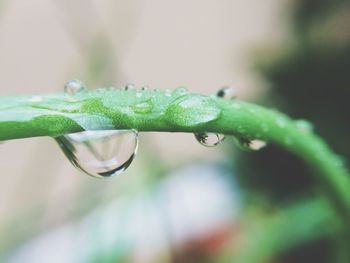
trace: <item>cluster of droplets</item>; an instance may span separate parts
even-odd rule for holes
[[[194,135],[197,141],[202,145],[208,147],[213,147],[219,145],[225,138],[226,137],[222,134],[214,133],[203,132],[199,133],[195,133]],[[230,87],[226,87],[221,88],[216,94],[216,96],[225,99],[229,99],[229,100],[237,98],[236,97],[236,90]]]
[[[134,130],[99,130],[95,131],[86,131],[64,135],[56,138],[56,140],[68,160],[76,167],[87,174],[99,178],[105,178],[115,176],[120,174],[128,168],[132,161],[137,151],[138,145],[138,132]],[[68,95],[73,95],[87,90],[86,86],[79,80],[72,80],[65,83],[64,90]],[[127,85],[124,90],[133,90],[135,86],[131,85]]]
[[[198,133],[194,134],[195,138],[202,145],[209,147],[213,147],[218,145],[226,138],[223,134],[203,132],[204,133]],[[246,151],[257,151],[261,149],[267,145],[265,141],[257,139],[238,138],[237,137],[235,141],[239,148]],[[227,86],[225,86],[219,90],[216,94],[217,97],[225,99],[230,100],[236,99],[237,95],[235,89]],[[235,104],[237,109],[239,109],[239,105]],[[264,126],[264,131],[267,128]]]
[[[89,175],[100,178],[112,177],[121,173],[127,169],[131,163],[137,151],[138,143],[138,132],[134,130],[97,130],[95,131],[84,131],[65,135],[55,138],[58,144],[70,162],[79,169]],[[197,141],[201,144],[207,147],[212,147],[221,143],[225,138],[224,134],[205,132],[194,134]],[[65,93],[72,96],[76,94],[87,90],[86,86],[80,80],[71,80],[66,83],[64,87]],[[253,140],[238,138],[237,141],[240,147],[245,150],[259,150],[267,144],[259,139]],[[222,87],[216,94],[217,97],[230,100],[237,98],[235,89],[228,87]],[[154,107],[149,102],[145,101],[132,106],[132,110],[136,113],[145,113],[150,111]],[[189,93],[185,87],[178,87],[173,91],[168,90],[163,91],[166,96],[170,96],[174,95],[178,97]],[[126,91],[137,91],[136,87],[131,83],[122,88]],[[301,121],[295,124],[305,131],[310,128],[303,122]],[[140,91],[150,91],[149,86],[143,86]],[[159,89],[154,89],[153,92],[159,92]]]

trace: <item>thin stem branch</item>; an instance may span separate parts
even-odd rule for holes
[[[182,92],[128,91],[122,91],[114,89],[100,89],[95,91],[83,91],[73,95],[60,93],[56,94],[7,97],[0,98],[0,140],[6,140],[38,136],[46,136],[57,137],[64,134],[86,130],[121,129],[135,129],[139,131],[178,132],[213,132],[231,135],[246,139],[259,139],[271,143],[277,144],[300,157],[314,170],[316,178],[327,191],[329,197],[337,207],[342,216],[348,220],[350,219],[350,176],[345,166],[337,155],[333,153],[326,143],[310,130],[300,129],[293,120],[281,113],[252,104],[236,100],[226,100],[212,96],[207,96]]]

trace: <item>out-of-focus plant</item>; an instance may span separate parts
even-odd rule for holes
[[[350,81],[348,70],[350,63],[350,35],[348,29],[350,25],[350,8],[349,1],[343,0],[330,1],[326,0],[319,1],[295,0],[291,17],[291,32],[287,42],[282,43],[281,48],[263,49],[259,54],[257,68],[270,85],[270,89],[264,98],[260,98],[260,103],[276,106],[295,118],[304,117],[313,123],[318,133],[333,145],[336,152],[342,155],[344,164],[350,159],[349,143],[350,123],[349,115],[350,109],[347,99],[350,95]],[[306,197],[312,197],[319,194],[319,188],[315,187],[315,178],[310,175],[310,171],[296,155],[287,152],[277,146],[271,146],[253,155],[243,154],[240,159],[241,166],[239,177],[242,183],[251,195],[262,195],[272,203],[281,205],[292,200],[302,200]],[[294,254],[302,254],[306,255],[296,260],[321,261],[328,262],[326,252],[330,248],[334,250],[333,259],[337,254],[341,254],[338,249],[342,246],[332,238],[320,239],[316,242],[300,247]],[[312,246],[315,253],[309,253]],[[294,260],[291,252],[289,259]]]

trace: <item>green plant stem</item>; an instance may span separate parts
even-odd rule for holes
[[[268,109],[252,104],[236,100],[226,100],[212,96],[206,96],[198,94],[175,92],[171,93],[150,91],[123,91],[112,89],[102,89],[94,91],[85,91],[72,95],[61,93],[56,94],[6,97],[0,97],[0,140],[6,140],[38,136],[47,136],[56,137],[64,134],[86,130],[109,129],[135,129],[139,131],[180,132],[213,132],[227,134],[246,139],[257,139],[276,144],[299,156],[315,171],[315,177],[327,191],[328,195],[344,218],[350,220],[350,176],[345,166],[337,155],[335,155],[323,140],[310,131],[297,127],[296,123],[285,115],[274,110]]]

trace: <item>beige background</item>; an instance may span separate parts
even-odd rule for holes
[[[152,87],[164,89],[184,85],[192,92],[213,93],[221,86],[228,85],[236,87],[241,98],[249,100],[261,93],[268,87],[252,69],[255,51],[265,46],[277,45],[286,39],[287,11],[288,1],[274,0],[259,1],[255,0],[189,1],[136,0],[122,1],[58,1],[37,0],[0,2],[0,96],[28,93],[44,93],[61,91],[66,80],[79,78],[93,88],[97,85],[124,85],[131,82],[138,86],[146,84]],[[207,149],[199,145],[191,135],[148,134],[141,137],[140,152],[130,169],[126,172],[127,176],[105,181],[92,179],[79,173],[66,160],[53,140],[49,138],[38,138],[6,142],[0,146],[0,233],[6,232],[15,218],[19,218],[28,211],[38,211],[40,228],[46,228],[68,219],[77,212],[74,205],[84,200],[86,204],[81,210],[88,209],[90,203],[113,195],[117,188],[127,183],[125,178],[141,176],[148,164],[144,157],[145,151],[150,152],[172,168],[199,158],[208,160],[220,158],[219,149]],[[92,65],[97,65],[97,73],[93,74]]]

